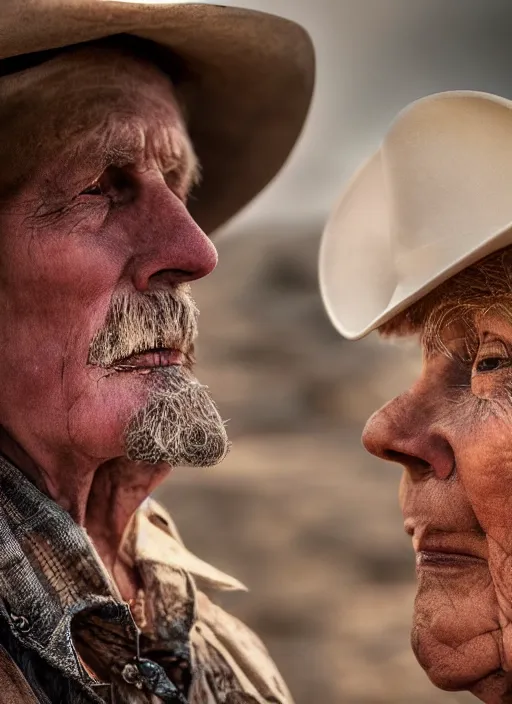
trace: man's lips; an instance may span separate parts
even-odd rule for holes
[[[180,366],[184,364],[185,360],[185,354],[177,349],[160,348],[139,353],[115,362],[112,367],[119,371],[145,370],[174,366]]]

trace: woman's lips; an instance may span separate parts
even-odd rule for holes
[[[172,349],[163,348],[146,351],[126,358],[115,363],[113,366],[118,371],[147,370],[158,368],[163,368],[173,366],[180,366],[184,364],[185,356],[180,350]]]
[[[421,551],[416,554],[416,564],[417,568],[435,568],[458,567],[473,567],[477,564],[485,564],[486,561],[482,558],[470,554],[447,552]]]
[[[416,553],[416,564],[418,568],[448,567],[452,566],[465,567],[486,563],[487,557],[487,543],[485,537],[474,532],[468,533],[438,533],[434,532],[423,536],[419,540],[412,539]]]

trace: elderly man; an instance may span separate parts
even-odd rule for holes
[[[1,701],[11,704],[76,702],[234,704],[290,703],[290,695],[261,643],[248,629],[210,602],[201,589],[238,589],[242,585],[186,551],[168,514],[147,497],[175,465],[206,466],[219,462],[229,449],[225,427],[208,392],[192,375],[198,315],[188,285],[213,271],[218,257],[208,235],[254,197],[278,171],[300,133],[311,97],[314,62],[310,40],[296,24],[265,14],[201,4],[70,0],[4,0],[0,20],[0,295],[2,299],[0,357],[0,673]]]
[[[423,369],[415,384],[369,418],[362,441],[371,454],[404,466],[399,500],[415,551],[418,581],[412,644],[418,660],[436,685],[446,690],[469,690],[487,704],[512,701],[512,201],[512,102],[496,96],[471,92],[451,92],[422,99],[399,114],[376,154],[355,175],[332,214],[323,237],[320,266],[322,294],[331,319],[341,334],[355,340],[377,329],[386,337],[416,336],[423,351]]]

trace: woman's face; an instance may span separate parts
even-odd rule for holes
[[[370,453],[402,465],[404,469],[400,487],[400,502],[407,532],[411,535],[417,562],[418,591],[416,599],[412,643],[417,658],[437,687],[451,690],[468,689],[486,703],[510,702],[512,659],[512,315],[508,318],[504,304],[494,306],[489,299],[483,299],[463,316],[451,315],[449,324],[436,327],[436,345],[424,343],[424,359],[421,375],[411,388],[394,399],[371,417],[364,430],[363,441]],[[507,304],[512,314],[512,298]]]

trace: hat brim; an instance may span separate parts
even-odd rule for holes
[[[0,59],[77,44],[118,34],[130,34],[153,41],[171,50],[185,62],[189,79],[186,92],[188,128],[202,168],[202,181],[191,196],[190,212],[206,233],[211,233],[225,223],[257,195],[280,170],[301,133],[312,97],[314,82],[314,53],[310,37],[300,26],[286,19],[260,12],[207,4],[175,2],[160,3],[105,0],[4,0],[1,20]]]
[[[499,227],[478,233],[470,244],[463,233],[451,238],[436,238],[427,246],[406,251],[399,258],[393,250],[393,237],[390,231],[389,188],[382,164],[382,151],[378,150],[354,175],[331,214],[323,233],[319,259],[319,276],[321,293],[325,308],[332,323],[341,335],[350,340],[361,339],[418,301],[448,279],[492,253],[512,244],[512,219]]]

